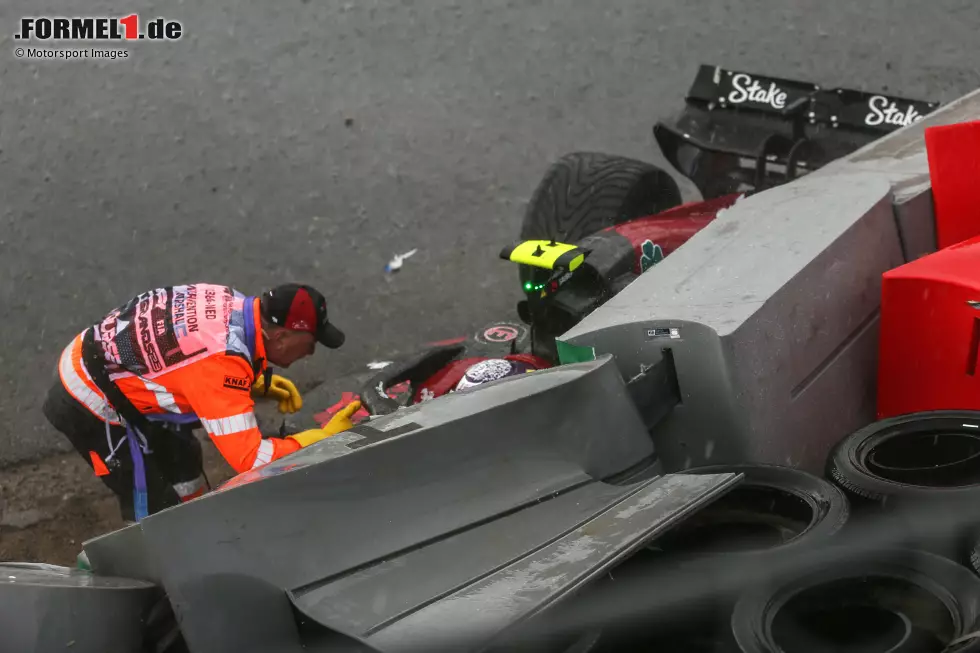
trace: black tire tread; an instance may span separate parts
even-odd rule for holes
[[[645,192],[655,192],[657,206],[651,210],[655,212],[680,204],[680,192],[674,180],[665,172],[648,163],[624,157],[592,152],[575,152],[564,156],[550,166],[532,196],[527,208],[521,230],[521,239],[550,238],[574,241],[604,228],[638,217],[631,209],[630,202]]]
[[[887,498],[884,494],[866,489],[857,484],[850,481],[840,470],[836,462],[832,460],[829,466],[828,472],[828,477],[846,493],[858,498],[877,503],[881,503],[885,502]]]
[[[857,461],[851,459],[851,454],[860,447],[861,443],[884,431],[921,421],[940,419],[969,420],[977,421],[980,415],[977,411],[954,410],[939,410],[908,414],[882,419],[862,427],[845,437],[832,448],[825,467],[827,477],[853,497],[882,505],[892,499],[904,499],[931,496],[935,497],[978,493],[977,488],[933,488],[908,485],[874,476]]]

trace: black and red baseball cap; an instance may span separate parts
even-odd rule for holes
[[[269,322],[291,330],[305,331],[314,334],[318,342],[329,348],[335,349],[341,347],[345,340],[345,334],[328,321],[326,299],[320,292],[308,285],[300,284],[283,284],[265,292],[261,297],[262,315]]]

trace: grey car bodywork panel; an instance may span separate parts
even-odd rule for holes
[[[733,487],[741,479],[733,474],[713,475],[669,475],[626,487],[593,483],[494,522],[348,575],[293,599],[303,613],[343,632],[355,632],[382,652],[474,651],[524,620],[533,617],[591,581],[657,535]],[[441,569],[439,574],[419,579],[420,569]]]
[[[130,579],[98,576],[63,567],[17,563],[0,563],[0,653],[47,653],[51,651],[71,651],[75,653],[105,653],[109,651],[129,652],[142,650],[142,618],[158,591],[151,583]]]
[[[146,550],[141,528],[137,523],[119,530],[96,537],[84,543],[84,550],[88,558],[92,571],[98,575],[134,578],[160,585],[160,578]]]
[[[132,576],[157,578],[169,596],[191,650],[212,653],[258,651],[300,651],[301,633],[296,623],[315,622],[359,642],[384,637],[429,614],[420,609],[500,570],[550,552],[547,547],[594,520],[596,545],[567,582],[552,581],[555,596],[571,591],[593,570],[600,569],[729,486],[732,477],[659,479],[654,446],[613,360],[608,356],[592,362],[540,371],[452,394],[369,421],[241,477],[252,482],[224,488],[196,500],[148,517],[130,532],[120,531],[91,541],[94,567],[112,568],[113,549],[134,551],[133,533],[141,534],[143,553],[129,553],[125,564]],[[635,521],[611,520],[606,511],[622,502],[622,511],[639,510]],[[623,477],[645,472],[647,481],[627,482]],[[543,605],[551,600],[544,594],[536,599]],[[331,600],[343,589],[344,601]]]

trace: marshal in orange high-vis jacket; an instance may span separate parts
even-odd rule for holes
[[[101,322],[84,330],[64,349],[58,364],[58,379],[51,387],[43,409],[48,421],[65,436],[106,485],[118,496],[124,519],[131,521],[204,494],[204,481],[200,445],[190,430],[202,426],[225,459],[240,474],[351,427],[350,416],[361,407],[354,401],[325,426],[282,438],[262,437],[253,410],[253,393],[275,396],[283,413],[299,410],[302,400],[292,383],[271,373],[271,365],[285,368],[314,352],[317,341],[330,349],[342,346],[345,335],[327,320],[326,299],[310,286],[294,284],[279,286],[258,297],[249,297],[229,287],[203,283],[155,289],[138,296],[108,314]]]

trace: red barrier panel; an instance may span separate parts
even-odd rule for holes
[[[944,409],[980,410],[980,240],[979,236],[888,271],[883,275],[878,378],[878,419],[914,412]]]
[[[925,139],[934,203],[937,243],[940,249],[973,237],[980,235],[980,120],[925,128]]]

